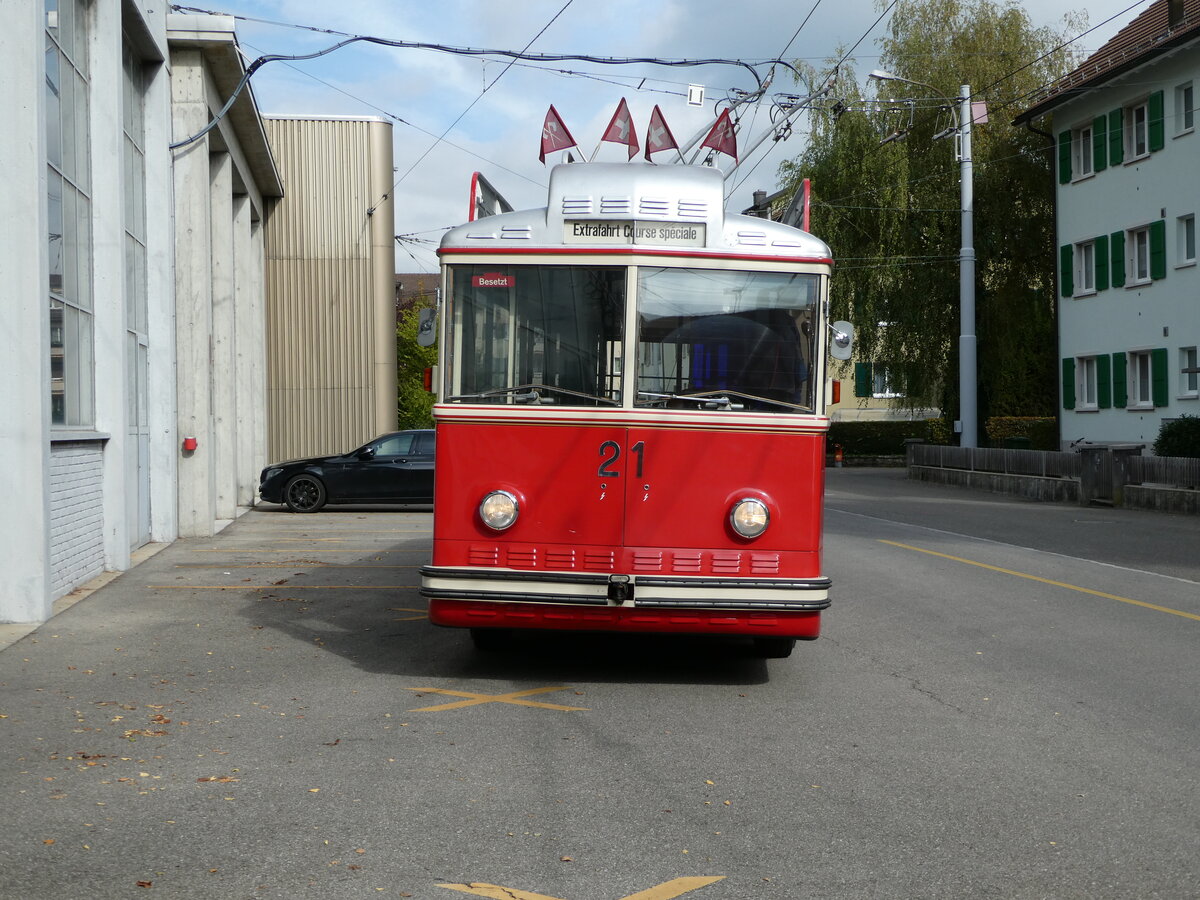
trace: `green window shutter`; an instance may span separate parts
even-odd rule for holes
[[[1097,398],[1097,406],[1101,409],[1107,409],[1111,407],[1112,398],[1111,367],[1111,358],[1107,355],[1101,355],[1096,358]]]
[[[1164,92],[1158,91],[1150,95],[1148,106],[1148,129],[1149,149],[1153,152],[1162,150],[1165,145],[1164,110]]]
[[[1109,112],[1108,121],[1109,163],[1114,166],[1123,163],[1123,120],[1124,112],[1122,108]]]
[[[1125,283],[1125,234],[1122,230],[1111,235],[1110,261],[1111,267],[1111,287],[1123,287]]]
[[[1101,291],[1109,288],[1109,242],[1107,236],[1098,236],[1094,242],[1094,266],[1095,274],[1094,281],[1096,290]]]
[[[1151,278],[1156,280],[1165,278],[1167,273],[1166,258],[1166,220],[1158,220],[1151,223],[1149,227],[1150,249],[1150,262]]]
[[[1073,276],[1073,246],[1068,244],[1060,247],[1060,274],[1061,296],[1070,297],[1074,295]]]
[[[1076,404],[1075,389],[1075,362],[1073,358],[1064,358],[1062,361],[1062,387],[1063,409],[1074,409]]]
[[[1093,169],[1097,172],[1103,171],[1107,166],[1108,147],[1107,138],[1107,116],[1102,115],[1094,119],[1093,126]]]
[[[856,397],[863,397],[868,398],[872,396],[872,367],[870,363],[855,363],[855,383],[854,392]]]
[[[1152,400],[1155,407],[1167,407],[1169,403],[1169,393],[1168,350],[1164,348],[1151,350],[1151,376]]]
[[[1061,185],[1071,182],[1072,174],[1071,158],[1072,152],[1072,135],[1070,129],[1060,133],[1058,140],[1059,176],[1058,180]]]
[[[1126,408],[1128,404],[1126,366],[1127,362],[1126,353],[1112,353],[1112,404],[1114,408]]]

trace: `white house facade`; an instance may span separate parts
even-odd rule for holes
[[[1163,423],[1184,414],[1200,415],[1200,371],[1196,354],[1200,339],[1200,269],[1197,265],[1196,216],[1200,208],[1200,136],[1197,132],[1195,93],[1200,84],[1200,0],[1158,0],[1019,120],[1035,120],[1052,111],[1056,145],[1061,436],[1064,445],[1080,442],[1152,445]]]

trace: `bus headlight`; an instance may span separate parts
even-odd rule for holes
[[[741,536],[747,538],[755,538],[764,533],[769,524],[770,516],[767,506],[760,500],[753,498],[746,498],[738,501],[733,506],[729,517],[731,526]]]
[[[485,525],[494,530],[502,531],[512,526],[518,517],[519,505],[515,496],[507,491],[497,490],[486,494],[479,506],[479,514]]]

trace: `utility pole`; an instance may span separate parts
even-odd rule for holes
[[[973,114],[969,84],[960,86],[960,112],[957,136],[961,189],[960,308],[959,367],[960,447],[976,447],[978,436],[977,409],[977,364],[975,296],[975,253],[973,245],[973,167],[971,141]]]

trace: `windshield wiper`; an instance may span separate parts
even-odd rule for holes
[[[664,402],[672,400],[697,403],[699,408],[728,411],[746,409],[745,403],[735,403],[729,398],[734,397],[746,401],[766,403],[787,409],[810,413],[810,408],[783,401],[734,391],[722,390],[724,391],[704,391],[682,394],[639,391],[637,396]]]
[[[543,397],[543,392],[555,393],[619,407],[619,402],[612,399],[538,383],[521,385],[474,394],[457,395],[447,398],[448,402],[468,400],[479,400],[511,395],[514,402],[541,405],[553,402],[552,398]]]

